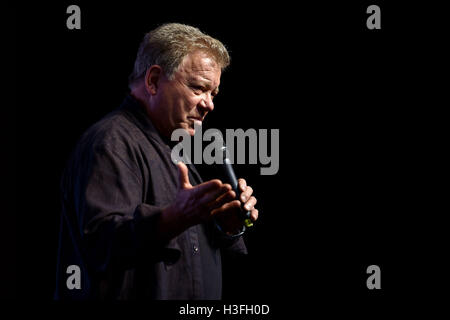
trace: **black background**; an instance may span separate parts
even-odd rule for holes
[[[224,300],[243,303],[272,303],[278,311],[295,312],[319,303],[318,313],[330,306],[346,310],[355,310],[360,307],[373,311],[398,304],[401,297],[417,297],[430,292],[443,273],[436,247],[441,234],[432,230],[436,221],[428,221],[429,215],[442,210],[434,208],[435,184],[429,180],[436,168],[427,164],[434,151],[431,144],[440,133],[428,134],[438,126],[432,123],[440,118],[438,94],[446,85],[438,80],[445,53],[442,20],[438,18],[439,7],[426,4],[336,1],[292,4],[281,2],[165,3],[121,1],[92,4],[86,1],[61,1],[57,4],[16,4],[16,96],[15,121],[8,121],[10,135],[18,152],[14,157],[16,197],[9,196],[10,211],[17,217],[16,224],[5,233],[17,238],[17,250],[3,240],[14,258],[8,259],[10,289],[1,292],[6,296],[56,307],[51,301],[54,286],[59,215],[59,179],[66,160],[81,133],[105,114],[118,106],[127,92],[127,78],[132,69],[138,45],[146,32],[165,22],[179,22],[193,25],[223,42],[231,52],[232,63],[222,76],[220,93],[204,126],[212,128],[280,129],[280,168],[275,176],[260,176],[258,165],[238,165],[235,170],[254,188],[261,217],[246,238],[250,253],[247,259],[224,262]],[[366,9],[371,3],[381,6],[382,30],[368,30]],[[373,263],[381,267],[381,290],[368,290],[366,268]],[[81,7],[81,30],[68,30],[66,9],[72,3]]]

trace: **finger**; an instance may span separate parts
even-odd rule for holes
[[[177,163],[178,170],[178,174],[180,186],[180,188],[185,189],[192,187],[192,186],[190,183],[188,173],[188,169],[186,165],[182,162],[181,161]]]
[[[212,179],[214,180],[207,181],[193,187],[195,197],[201,198],[204,194],[212,191],[217,190],[224,186],[221,181],[217,179]]]
[[[243,203],[244,203],[250,198],[253,193],[253,191],[252,187],[248,186],[247,186],[245,190],[241,194],[240,198]]]
[[[256,198],[252,196],[245,204],[244,207],[244,209],[248,211],[252,210],[257,202],[257,199]]]
[[[230,213],[236,213],[240,212],[240,201],[238,200],[233,200],[235,201],[228,202],[216,209],[212,210],[212,214],[214,215],[216,214],[223,215],[227,215]]]
[[[231,190],[231,186],[228,184],[224,184],[219,187],[220,188],[210,190],[202,195],[202,196],[199,203],[201,205],[206,205],[209,203],[214,201],[221,196]]]
[[[241,192],[244,191],[245,191],[245,189],[247,186],[246,180],[241,178],[239,179],[238,180],[238,185]]]
[[[251,212],[250,217],[252,221],[256,221],[258,219],[259,213],[258,209],[252,209]]]
[[[227,184],[225,185],[230,186],[230,190],[226,193],[222,195],[218,198],[215,200],[220,201],[224,200],[223,204],[231,201],[236,200],[236,194],[234,190],[232,190],[231,185]]]
[[[229,191],[225,193],[216,199],[209,205],[210,209],[215,209],[220,207],[226,203],[232,201],[236,198],[236,195],[234,191],[233,190],[229,190]]]

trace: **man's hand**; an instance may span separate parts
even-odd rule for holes
[[[242,218],[241,206],[243,205],[244,210],[251,212],[251,220],[254,221],[258,218],[258,210],[253,207],[257,203],[256,198],[252,196],[253,189],[246,185],[245,179],[239,179],[238,183],[241,191],[240,201],[235,199],[236,195],[230,184],[224,184],[220,180],[216,179],[208,181],[196,186],[192,186],[189,180],[187,165],[179,161],[178,165],[179,181],[179,188],[174,203],[163,210],[158,228],[158,233],[161,240],[168,240],[174,237],[193,225],[199,224],[207,221],[214,216],[226,232],[235,233],[235,231],[241,229],[243,223]]]
[[[241,190],[240,200],[235,200],[225,203],[221,207],[214,209],[212,213],[219,223],[224,231],[233,234],[237,234],[242,227],[243,223],[242,214],[242,210],[245,210],[245,212],[250,211],[250,219],[255,222],[258,218],[258,210],[253,207],[257,204],[257,200],[253,195],[253,190],[251,186],[247,186],[245,179],[238,179],[238,185],[240,192]],[[236,196],[232,190],[234,200]]]
[[[160,239],[164,240],[168,240],[176,236],[191,226],[208,221],[212,216],[212,211],[235,199],[235,193],[229,184],[223,184],[220,180],[216,179],[208,181],[196,186],[192,186],[189,180],[187,165],[179,161],[178,165],[179,183],[179,188],[174,203],[163,210],[161,216],[158,227],[158,234]]]
[[[207,221],[211,217],[213,210],[219,208],[226,203],[233,200],[236,197],[234,192],[229,184],[223,184],[220,180],[216,179],[208,181],[196,186],[192,186],[189,181],[188,169],[184,163],[180,162],[178,164],[180,185],[174,205],[175,208],[182,217],[179,217],[186,221],[188,225],[193,225]]]

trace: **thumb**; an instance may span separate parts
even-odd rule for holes
[[[192,186],[189,181],[188,170],[187,166],[182,162],[180,160],[177,164],[178,170],[178,174],[179,178],[180,188],[184,189],[192,187]]]

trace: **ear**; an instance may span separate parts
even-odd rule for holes
[[[155,95],[157,92],[159,82],[161,79],[163,74],[162,72],[162,68],[158,65],[152,65],[147,71],[145,77],[145,87],[147,92],[151,95]]]

